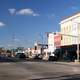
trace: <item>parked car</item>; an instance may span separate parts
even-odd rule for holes
[[[42,55],[41,54],[37,54],[34,58],[34,59],[41,60],[42,59]]]
[[[56,61],[61,59],[62,57],[62,53],[63,55],[62,50],[61,48],[56,48],[53,53],[52,51],[49,56],[49,61]]]
[[[57,59],[57,55],[53,54],[55,53],[53,52],[51,53],[50,53],[49,57],[49,61],[56,61]]]
[[[14,56],[17,58],[22,59],[26,59],[26,57],[25,53],[18,53]]]

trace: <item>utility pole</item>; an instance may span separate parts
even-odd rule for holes
[[[79,37],[78,35],[77,42],[78,40],[77,47],[77,61],[79,61]]]

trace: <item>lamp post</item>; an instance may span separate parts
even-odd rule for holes
[[[78,27],[79,28],[80,23],[77,23],[77,30],[78,34],[77,41],[77,60],[79,63],[79,34],[80,36],[78,29],[79,31]]]
[[[77,45],[77,61],[79,61],[79,37],[78,35],[77,42],[78,42]]]

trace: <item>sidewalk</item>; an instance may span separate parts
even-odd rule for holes
[[[65,65],[77,67],[80,67],[80,62],[53,62],[56,64]]]

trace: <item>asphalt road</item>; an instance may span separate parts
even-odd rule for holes
[[[80,80],[80,67],[79,63],[78,65],[68,65],[71,63],[67,64],[62,63],[50,62],[2,62],[4,63],[0,63],[0,80]]]

